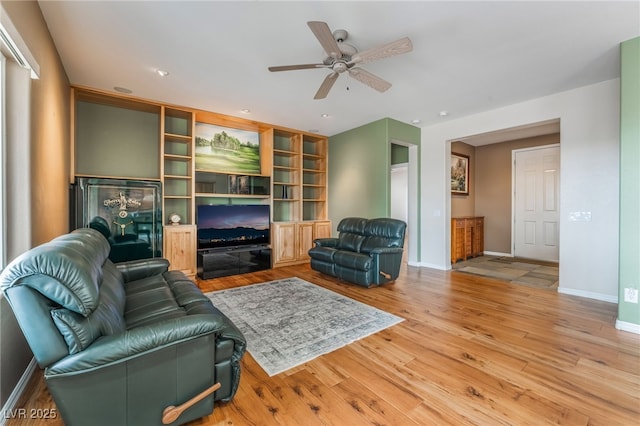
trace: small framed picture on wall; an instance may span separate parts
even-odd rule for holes
[[[451,153],[451,194],[468,195],[469,193],[469,157],[463,154]]]

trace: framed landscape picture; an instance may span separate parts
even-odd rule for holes
[[[462,154],[451,153],[451,194],[469,195],[469,157]]]
[[[195,136],[195,170],[222,172],[254,174],[260,174],[260,159],[259,132],[236,129],[203,123],[196,123]]]

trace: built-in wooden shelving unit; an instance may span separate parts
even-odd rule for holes
[[[269,204],[271,208],[273,265],[277,266],[308,261],[307,252],[314,238],[331,235],[331,228],[327,215],[327,138],[323,136],[210,112],[171,105],[84,88],[73,88],[72,176],[91,176],[94,170],[99,170],[102,177],[160,180],[163,184],[163,218],[165,225],[165,243],[171,245],[170,254],[177,256],[180,268],[184,270],[186,265],[196,264],[195,258],[197,239],[195,231],[197,204]],[[197,170],[195,158],[196,123],[204,123],[259,132],[260,138],[260,172],[255,174],[231,173],[220,170]],[[95,128],[92,133],[105,135],[105,139],[98,143],[81,135],[86,127]],[[184,231],[169,225],[169,218],[174,212],[181,216]],[[81,159],[100,148],[106,158],[93,158],[91,163]],[[90,105],[78,114],[77,102]],[[242,180],[241,190],[233,183],[238,179]],[[193,262],[185,261],[185,257],[194,257]],[[192,248],[185,254],[184,247]],[[107,158],[107,153],[117,153]],[[76,166],[82,160],[81,168]]]

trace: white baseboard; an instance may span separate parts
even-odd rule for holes
[[[2,415],[0,415],[0,426],[4,426],[7,420],[13,417],[11,414],[15,412],[16,408],[15,407],[17,403],[27,386],[31,377],[36,369],[37,365],[35,358],[32,358],[26,369],[5,404],[2,408]]]
[[[411,266],[421,267],[434,269],[441,270],[449,270],[451,266],[447,267],[444,267],[441,265],[432,264],[423,262],[419,262],[411,264]]]
[[[622,321],[618,320],[616,320],[615,328],[619,330],[633,333],[638,334],[640,334],[640,324],[636,324]]]
[[[599,293],[591,292],[563,287],[558,287],[558,293],[577,296],[617,304],[618,302],[618,297]]]
[[[501,257],[512,257],[514,256],[510,253],[505,253],[488,251],[484,251],[483,254],[485,255]]]

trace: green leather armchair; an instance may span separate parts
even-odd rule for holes
[[[402,260],[406,223],[400,220],[388,218],[380,218],[370,219],[355,217],[341,219],[337,229],[339,233],[338,238],[322,238],[314,240],[314,247],[308,251],[311,258],[311,268],[316,270],[362,286],[369,287],[393,281],[398,277]]]
[[[114,264],[108,258],[110,247],[108,241],[96,230],[84,228],[62,236],[26,252],[7,266],[0,276],[0,285],[8,301],[40,367],[45,368],[45,382],[66,425],[136,425],[180,424],[209,414],[213,409],[214,400],[229,401],[236,392],[240,377],[240,360],[246,348],[244,336],[182,272],[168,270],[169,262],[164,259],[148,259]]]

